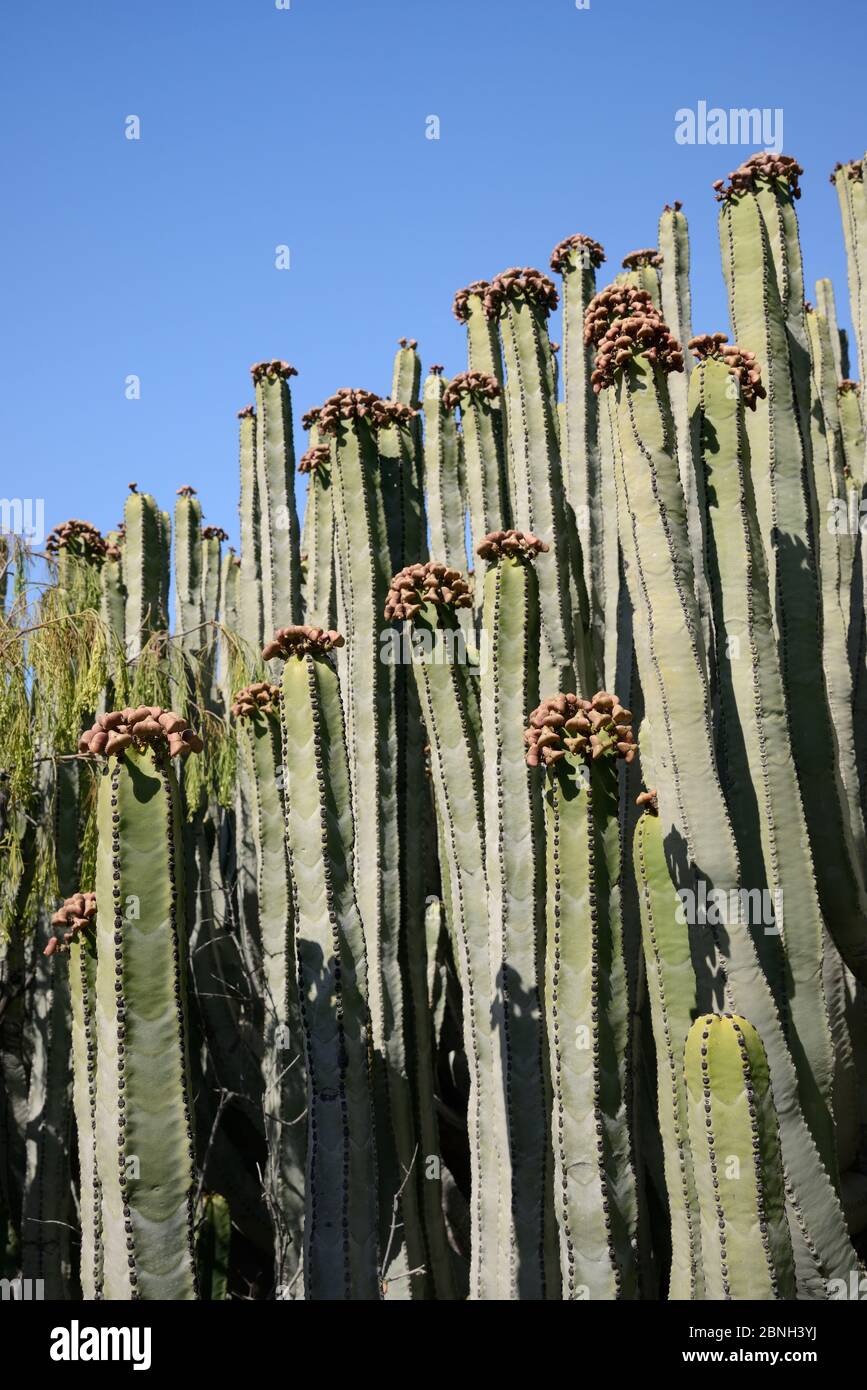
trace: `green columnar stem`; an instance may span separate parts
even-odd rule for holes
[[[101,589],[100,611],[103,622],[111,635],[110,664],[114,673],[117,668],[117,662],[125,648],[125,626],[126,592],[123,581],[123,565],[122,552],[115,557],[105,557],[100,575]],[[111,545],[118,545],[118,533],[109,533],[107,539]]]
[[[256,654],[261,649],[264,633],[261,533],[261,507],[258,484],[256,419],[254,410],[252,405],[239,413],[240,430],[240,556],[241,560],[239,625],[242,638]]]
[[[222,569],[220,581],[220,607],[219,618],[222,631],[219,636],[219,678],[224,706],[228,706],[231,700],[233,648],[232,638],[238,634],[240,622],[240,561],[232,547],[228,547],[222,561]]]
[[[857,347],[860,377],[864,379],[867,360],[867,184],[863,181],[866,161],[859,161],[837,168],[832,176],[839,199],[847,257],[850,309]]]
[[[471,1175],[471,1247],[470,1298],[497,1298],[502,1275],[500,1262],[507,1257],[498,1245],[503,1213],[509,1210],[510,1193],[498,1183],[498,1159],[505,1130],[505,1107],[501,1081],[495,1073],[490,997],[491,963],[486,905],[485,843],[477,693],[470,685],[476,680],[460,657],[462,633],[452,612],[441,613],[431,604],[424,604],[413,620],[412,664],[428,738],[450,902],[449,910],[464,994],[464,1047],[469,1068],[468,1121]]]
[[[671,441],[672,430],[664,377],[642,356],[636,356],[620,374],[615,388],[618,431],[618,522],[630,562],[627,574],[638,620],[647,634],[638,647],[643,692],[654,733],[658,767],[659,801],[671,871],[679,888],[689,889],[698,905],[702,886],[727,894],[741,887],[740,866],[730,819],[722,794],[713,744],[709,694],[697,640],[699,621],[689,565],[685,507]],[[796,1073],[773,998],[738,904],[732,921],[712,926],[717,949],[725,965],[728,986],[740,1007],[756,1021],[768,1051],[782,1136],[784,1159],[796,1209],[806,1223],[816,1255],[816,1267],[804,1274],[805,1285],[823,1291],[823,1277],[852,1268],[852,1253],[833,1183],[823,1167],[800,1106]]]
[[[73,1103],[77,1133],[80,1180],[79,1193],[81,1237],[80,1274],[83,1295],[86,1300],[98,1299],[102,1290],[102,1226],[101,1193],[96,1157],[96,1083],[97,1077],[96,954],[95,941],[91,936],[77,934],[69,946],[69,975],[72,1021]]]
[[[305,520],[307,571],[305,598],[305,621],[311,625],[332,629],[336,621],[334,561],[334,491],[331,460],[322,459],[309,473]]]
[[[625,1122],[628,1085],[622,1041],[627,1012],[619,909],[620,847],[617,770],[607,759],[599,759],[588,768],[570,755],[557,763],[546,793],[547,839],[547,930],[546,995],[553,1095],[554,1194],[560,1229],[561,1268],[564,1299],[631,1298],[637,1293],[634,1251],[635,1193]]]
[[[746,1019],[728,1015],[699,1017],[693,1025],[686,1043],[684,1064],[689,1100],[689,1129],[701,1215],[702,1251],[707,1284],[706,1297],[713,1299],[774,1300],[795,1298],[795,1271],[785,1207],[785,1180],[767,1060],[759,1034]]]
[[[367,942],[377,1118],[379,1134],[381,1244],[386,1253],[393,1206],[399,1189],[407,1270],[425,1267],[424,1241],[418,1210],[418,1158],[407,1050],[401,931],[403,920],[399,784],[406,750],[399,731],[399,692],[407,674],[383,659],[384,608],[391,561],[376,434],[366,417],[340,421],[332,451],[339,623],[348,636],[338,664],[346,713],[355,835],[356,890]],[[401,545],[417,541],[418,511],[408,505],[402,511]],[[417,1291],[423,1275],[393,1286],[399,1292]],[[389,1259],[396,1259],[402,1251],[392,1243]]]
[[[846,467],[853,486],[860,493],[864,480],[865,434],[860,395],[860,391],[856,383],[849,382],[847,387],[839,392],[838,407]]]
[[[512,1195],[502,1242],[501,1297],[527,1299],[557,1298],[559,1291],[559,1266],[552,1200],[550,1125],[550,1079],[547,1073],[543,996],[545,920],[544,820],[540,782],[526,763],[523,736],[530,714],[538,704],[539,600],[535,571],[528,558],[504,556],[492,562],[484,579],[483,629],[489,644],[481,675],[482,736],[487,755],[484,761],[485,830],[496,1071],[502,1077],[506,1100],[507,1143],[501,1149],[499,1184]]]
[[[725,362],[711,358],[701,361],[691,374],[690,403],[696,455],[705,471],[709,544],[708,565],[714,602],[723,780],[740,847],[743,881],[759,898],[769,889],[774,908],[758,912],[750,923],[756,947],[780,1009],[786,1010],[788,1039],[798,1076],[801,1104],[827,1173],[836,1174],[831,1108],[832,1048],[822,987],[823,923],[805,818],[792,755],[779,659],[774,634],[765,560],[752,489],[752,471],[741,394]]]
[[[835,377],[838,384],[848,374],[844,369],[844,356],[845,338],[839,329],[833,285],[830,279],[824,278],[816,281],[815,289],[817,310],[828,322]]]
[[[163,604],[167,581],[164,571],[168,563],[164,519],[152,496],[133,492],[127,498],[124,510],[123,577],[126,592],[125,627],[128,658],[136,658],[152,633],[166,628],[167,622]]]
[[[603,498],[603,475],[598,433],[599,427],[597,398],[591,387],[592,353],[584,341],[584,314],[596,291],[595,266],[600,258],[580,243],[569,250],[556,262],[562,276],[563,309],[563,359],[564,403],[562,437],[563,479],[567,499],[572,508],[581,544],[585,586],[587,591],[596,670],[603,672],[606,635],[606,611],[611,618],[610,603],[616,610],[616,594],[607,590],[604,551],[606,513]]]
[[[201,541],[202,513],[201,504],[190,490],[182,489],[175,505],[174,536],[175,610],[176,629],[181,635],[182,649],[190,655],[203,645],[201,625],[203,620],[202,565],[202,545]]]
[[[354,888],[354,835],[347,756],[338,678],[327,656],[288,657],[283,671],[281,709],[287,845],[294,912],[301,1016],[307,1060],[308,1128],[304,1268],[307,1298],[376,1300],[380,1297],[376,1160],[371,1085],[368,1063],[370,1038],[365,941]]]
[[[98,805],[97,901],[103,904],[98,919],[97,1008],[98,1057],[97,1090],[97,1160],[102,1188],[104,1298],[186,1300],[196,1298],[193,1234],[194,1153],[185,1010],[184,878],[181,810],[174,771],[164,763],[156,765],[151,754],[129,750],[109,767],[99,786]]]
[[[657,1063],[657,1113],[661,1134],[671,1230],[672,1257],[668,1296],[672,1301],[704,1298],[704,1276],[692,1154],[688,1134],[687,1097],[683,1068],[683,1047],[697,1009],[696,981],[690,949],[689,929],[677,920],[677,901],[667,863],[661,822],[657,812],[648,809],[635,827],[634,866],[638,885],[643,949]]]
[[[263,713],[242,719],[241,741],[254,794],[252,828],[256,849],[258,898],[264,980],[264,1031],[262,1061],[266,1137],[268,1142],[268,1166],[265,1178],[268,1204],[275,1230],[275,1278],[279,1287],[290,1284],[301,1262],[305,1197],[306,1125],[307,1086],[296,969],[296,954],[290,883],[284,829],[284,809],[280,781],[279,727],[275,715]]]
[[[287,380],[293,370],[282,363],[260,364],[254,371],[256,395],[256,474],[260,515],[260,541],[264,632],[269,633],[288,623],[301,621],[301,586],[299,528],[295,497],[295,462],[291,397]],[[242,541],[242,567],[245,561]]]
[[[427,492],[431,553],[449,566],[463,571],[466,566],[465,522],[464,505],[459,476],[458,435],[454,410],[443,405],[443,393],[449,382],[440,375],[434,374],[426,377],[423,395],[425,476]],[[407,561],[418,558],[408,556]]]
[[[759,529],[765,548],[793,751],[811,842],[823,914],[852,970],[867,978],[867,908],[863,873],[856,857],[854,833],[842,788],[822,666],[820,600],[813,545],[811,492],[793,391],[786,324],[767,233],[754,195],[726,199],[720,216],[720,235],[735,340],[755,354],[769,396],[748,413],[746,424]],[[774,1051],[764,1029],[759,1029],[772,1057]]]

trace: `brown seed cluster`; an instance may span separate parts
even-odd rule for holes
[[[671,204],[665,203],[663,210],[665,212],[676,212],[681,210],[683,205],[681,200],[676,200]]]
[[[201,536],[203,540],[218,540],[225,543],[229,538],[228,533],[222,528],[217,526],[206,525],[202,527]]]
[[[521,300],[531,303],[540,309],[545,317],[558,306],[559,298],[558,292],[553,282],[545,274],[531,267],[510,267],[494,277],[484,294],[483,309],[486,317],[492,321],[499,319],[507,302]]]
[[[591,380],[594,392],[598,394],[603,388],[614,384],[618,370],[637,353],[641,353],[664,372],[683,371],[683,356],[682,351],[646,291],[622,284],[615,284],[603,290],[592,299],[585,314],[585,343],[597,346],[597,354]]]
[[[441,376],[444,370],[443,364],[431,364],[429,368],[429,375],[437,376]]]
[[[55,556],[62,550],[68,550],[73,554],[79,555],[92,563],[100,564],[110,548],[104,539],[100,531],[89,522],[77,519],[70,519],[53,528],[47,537],[45,544],[47,553]]]
[[[314,427],[318,423],[321,413],[321,407],[311,407],[301,418],[301,423],[303,428],[308,431]]]
[[[319,411],[318,424],[321,433],[337,434],[341,420],[356,420],[367,419],[369,424],[375,429],[385,428],[391,425],[408,423],[418,412],[413,408],[402,403],[384,399],[366,390],[343,388],[327,399]]]
[[[851,392],[860,396],[860,382],[848,378],[840,381],[838,385],[838,395],[842,395]]]
[[[562,273],[570,268],[570,253],[576,250],[582,253],[582,263],[596,270],[607,259],[602,245],[588,236],[579,233],[566,238],[560,242],[553,248],[550,258],[550,268],[557,273]]]
[[[616,696],[600,690],[589,700],[570,693],[557,695],[543,701],[530,717],[530,727],[525,731],[524,740],[527,745],[526,761],[531,767],[542,766],[549,769],[569,753],[591,762],[602,756],[621,757],[627,764],[632,761],[637,750],[632,728],[632,713],[621,705]]]
[[[252,364],[250,370],[254,384],[262,380],[279,378],[285,380],[298,375],[297,369],[286,361],[276,360],[264,361]]]
[[[644,812],[657,817],[659,813],[658,800],[658,794],[656,789],[642,791],[636,798],[636,806]]]
[[[413,339],[408,339],[403,337],[398,340],[399,346],[403,349],[415,350],[417,347],[417,340]]]
[[[858,159],[844,163],[837,161],[829,178],[832,184],[836,184],[836,180],[837,176],[840,171],[845,171],[847,179],[853,182],[859,182],[863,181],[863,161]]]
[[[258,713],[277,714],[281,691],[278,686],[264,681],[254,682],[238,691],[231,707],[231,712],[235,718],[250,718]]]
[[[429,562],[425,564],[415,564],[404,568],[392,578],[385,606],[385,617],[387,621],[413,619],[424,604],[429,603],[438,607],[456,609],[472,606],[472,598],[467,582],[459,571],[437,562]]]
[[[54,930],[42,953],[46,956],[51,956],[57,951],[68,952],[70,944],[79,932],[85,932],[93,925],[96,915],[96,894],[92,891],[75,893],[66,899],[58,910],[52,915],[51,925]]]
[[[663,255],[654,248],[644,248],[632,252],[623,258],[622,263],[623,268],[627,270],[637,270],[643,267],[661,268],[663,264]]]
[[[721,202],[756,191],[759,181],[782,182],[794,199],[799,199],[801,195],[799,180],[804,171],[794,158],[769,151],[761,151],[749,157],[738,169],[728,174],[729,183],[719,179],[713,183],[716,199]]]
[[[530,561],[534,560],[541,553],[548,553],[549,545],[531,533],[525,533],[514,529],[494,531],[486,535],[477,546],[476,552],[483,560],[494,561],[503,556]]]
[[[237,413],[237,419],[255,418],[255,408],[251,403],[241,408]]]
[[[698,335],[689,341],[688,346],[699,361],[714,358],[724,363],[738,383],[740,397],[749,409],[755,410],[757,399],[766,397],[767,393],[761,379],[761,372],[754,353],[734,345],[729,345],[727,335],[722,332],[709,335]]]
[[[298,473],[313,473],[328,463],[330,459],[330,449],[325,445],[316,445],[307,449],[298,461]]]
[[[189,498],[197,495],[197,490],[190,485],[183,485],[177,489],[177,496],[185,498]]]
[[[306,655],[320,655],[329,653],[333,648],[343,646],[346,640],[339,632],[301,625],[294,625],[276,630],[273,638],[262,648],[262,655],[265,660],[270,660],[281,656],[287,658],[294,656],[300,659]]]
[[[94,756],[119,756],[130,746],[141,752],[148,746],[157,752],[167,751],[169,757],[201,752],[204,745],[201,737],[193,731],[184,717],[158,706],[141,706],[99,715],[91,729],[82,734],[78,744],[79,753]]]
[[[485,280],[480,280],[471,283],[464,288],[457,291],[454,297],[452,308],[453,313],[459,322],[465,323],[469,317],[469,299],[473,296],[477,296],[483,299],[489,287],[489,282]]]
[[[466,397],[473,401],[480,401],[484,399],[494,399],[500,395],[500,385],[495,376],[476,370],[469,370],[455,375],[443,392],[443,404],[448,410],[462,405],[462,398]]]

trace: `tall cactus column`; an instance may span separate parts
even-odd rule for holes
[[[306,559],[305,620],[309,625],[331,627],[336,620],[334,557],[334,490],[330,449],[326,443],[312,443],[299,460],[298,471],[307,476],[308,486],[304,525],[304,540]]]
[[[529,1299],[558,1297],[559,1267],[552,1197],[550,1129],[550,1084],[546,1056],[543,992],[545,920],[544,818],[540,783],[527,766],[521,739],[530,714],[538,702],[539,602],[534,562],[547,548],[538,538],[513,531],[498,531],[485,537],[477,552],[488,567],[484,583],[483,630],[487,639],[481,667],[481,706],[484,759],[485,830],[488,872],[488,910],[491,939],[491,987],[497,1035],[495,1063],[503,1078],[507,1106],[508,1146],[501,1156],[501,1184],[511,1188],[511,1210],[504,1240],[510,1255],[502,1297]]]
[[[589,701],[567,693],[548,698],[532,713],[526,735],[528,764],[546,772],[547,870],[547,927],[545,989],[553,1099],[554,1193],[559,1225],[563,1295],[567,1300],[636,1297],[636,1190],[628,1122],[630,1090],[629,1012],[624,964],[620,896],[623,856],[620,836],[618,759],[633,760],[635,751],[630,712],[621,707],[615,696],[600,691]]]
[[[193,488],[187,485],[178,489],[174,523],[175,622],[184,652],[192,653],[203,645],[202,622],[202,556],[200,539],[202,524],[202,508]]]
[[[194,1153],[186,1013],[183,844],[180,799],[171,759],[200,751],[203,744],[178,715],[153,706],[104,714],[80,740],[80,752],[107,760],[98,795],[97,900],[104,905],[98,917],[96,995],[98,1058],[96,1105],[96,1148],[102,1195],[104,1298],[190,1300],[197,1296],[193,1242]]]
[[[296,966],[297,957],[284,822],[285,813],[281,785],[279,687],[258,681],[238,692],[231,710],[239,726],[241,748],[253,794],[252,832],[256,849],[258,905],[264,979],[264,1028],[262,1062],[266,1136],[268,1144],[267,1200],[275,1232],[275,1277],[277,1286],[290,1287],[302,1261],[307,1085]]]
[[[80,1275],[83,1297],[92,1301],[102,1294],[102,1199],[96,1159],[96,1087],[97,1067],[96,988],[96,894],[90,891],[67,898],[52,918],[54,933],[45,949],[45,955],[68,954],[72,1021],[73,1103],[77,1133],[79,1165],[79,1197],[81,1234]]]
[[[368,956],[354,886],[354,834],[348,762],[338,677],[329,653],[344,640],[337,633],[298,626],[278,631],[263,651],[267,660],[285,659],[281,681],[282,753],[286,779],[285,822],[294,913],[301,1018],[307,1061],[308,1130],[304,1241],[304,1280],[308,1299],[379,1299],[380,1291],[376,1154],[369,1055],[371,1043],[368,1000]]]
[[[418,874],[419,860],[406,842],[407,812],[415,830],[421,826],[419,808],[408,808],[400,793],[408,755],[401,686],[406,684],[406,672],[387,659],[384,608],[391,566],[390,540],[395,541],[383,494],[378,436],[383,429],[398,428],[412,420],[410,407],[346,388],[325,402],[318,417],[319,434],[332,440],[338,620],[348,635],[338,663],[345,706],[355,835],[355,887],[368,947],[370,1001],[378,1128],[380,1133],[379,1168],[383,1252],[388,1254],[394,1292],[421,1292],[428,1264],[418,1203],[419,1157],[407,1041],[407,1018],[403,961],[408,918],[405,873]],[[400,1213],[400,1234],[388,1252],[388,1237],[393,1208]]]
[[[295,464],[292,405],[288,382],[297,372],[289,363],[276,361],[254,363],[251,372],[256,393],[256,441],[255,464],[260,521],[259,536],[261,560],[264,632],[270,632],[301,617],[301,582],[299,528],[295,497]],[[242,567],[245,561],[242,542]]]
[[[746,1019],[726,1014],[702,1016],[693,1024],[686,1043],[684,1064],[689,1102],[689,1127],[702,1229],[702,1255],[706,1279],[706,1297],[713,1299],[782,1300],[796,1298],[793,1252],[785,1210],[785,1184],[778,1129],[770,1085],[767,1059],[758,1033]]]
[[[672,445],[672,429],[665,374],[680,366],[680,350],[646,296],[636,303],[633,292],[617,287],[600,295],[588,311],[588,333],[598,345],[594,383],[613,398],[618,436],[618,521],[628,565],[627,574],[644,637],[637,647],[648,716],[652,725],[660,812],[665,822],[666,849],[677,887],[693,902],[696,923],[707,920],[726,971],[728,987],[738,1005],[755,1019],[767,1048],[793,1205],[813,1244],[809,1262],[799,1273],[804,1288],[823,1294],[825,1277],[851,1268],[853,1258],[839,1201],[800,1108],[796,1072],[776,1004],[745,923],[740,894],[742,882],[738,852],[716,764],[707,678],[701,659],[698,612],[691,580],[685,506]],[[711,888],[728,904],[732,889],[736,895],[733,914],[727,908],[721,923],[698,908],[702,892]]]
[[[137,486],[133,482],[124,508],[123,578],[125,590],[125,625],[127,654],[129,658],[137,657],[153,632],[167,629],[168,623],[166,604],[169,562],[167,522],[152,496],[138,493]]]

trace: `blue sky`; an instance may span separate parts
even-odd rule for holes
[[[692,228],[694,330],[727,328],[711,183],[743,160],[752,149],[676,144],[675,110],[696,105],[783,108],[785,149],[806,167],[799,210],[808,281],[828,273],[834,279],[842,323],[849,320],[842,237],[829,168],[864,152],[867,139],[863,44],[856,33],[857,9],[843,0],[733,0],[715,7],[646,0],[592,0],[585,11],[570,0],[298,0],[281,10],[273,0],[90,0],[7,5],[0,30],[3,52],[0,259],[5,326],[0,343],[0,494],[44,497],[48,525],[78,515],[108,530],[120,517],[128,479],[172,505],[180,483],[197,486],[209,523],[224,525],[237,542],[237,409],[251,399],[249,363],[276,355],[294,363],[297,415],[343,384],[387,391],[397,337],[417,337],[423,357],[453,372],[465,366],[464,334],[449,312],[454,289],[515,263],[546,266],[552,244],[578,230],[604,243],[612,275],[626,251],[654,243],[661,204],[680,197]],[[275,246],[290,246],[291,270],[275,270]],[[124,398],[128,375],[141,378],[141,400]],[[129,115],[141,118],[141,140],[124,138]],[[430,115],[440,117],[440,140],[424,137]]]

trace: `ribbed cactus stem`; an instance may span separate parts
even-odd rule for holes
[[[789,350],[788,320],[781,301],[776,267],[762,212],[754,192],[726,197],[720,214],[720,238],[735,340],[755,355],[767,393],[745,417],[759,530],[764,542],[793,752],[808,825],[823,914],[828,923],[836,925],[838,944],[852,970],[863,975],[867,936],[863,869],[855,849],[864,829],[854,825],[841,782],[823,672],[819,590],[813,535],[812,481],[808,475],[804,433],[799,427]],[[771,1056],[773,1049],[764,1028],[760,1031]]]
[[[256,851],[258,909],[264,979],[264,1029],[262,1059],[268,1164],[265,1176],[266,1197],[275,1232],[275,1280],[283,1288],[291,1283],[301,1262],[303,1237],[307,1080],[296,971],[297,958],[290,879],[285,837],[279,717],[280,690],[266,682],[256,682],[236,694],[232,710],[239,727],[240,744],[253,791],[252,828]]]
[[[488,899],[491,944],[491,984],[496,1034],[495,1063],[503,1079],[506,1101],[507,1144],[501,1146],[499,1184],[511,1197],[505,1212],[500,1298],[555,1299],[559,1293],[559,1262],[552,1198],[550,1129],[550,1080],[547,1069],[543,996],[545,917],[545,861],[542,787],[524,758],[523,731],[539,697],[539,597],[534,565],[537,556],[548,548],[534,536],[500,531],[485,537],[479,548],[480,563],[486,564],[483,618],[486,656],[481,673],[481,702]]]
[[[316,425],[310,431],[309,447],[299,461],[299,472],[306,473],[308,481],[302,545],[302,553],[306,555],[305,602],[305,621],[310,625],[331,628],[336,621],[335,570],[334,555],[334,485],[331,452],[328,443],[319,441]]]
[[[101,1184],[105,1299],[192,1299],[197,1297],[193,1243],[194,1146],[186,1010],[186,959],[182,817],[176,777],[169,758],[202,746],[180,718],[166,711],[138,709],[105,715],[80,744],[81,751],[107,760],[98,795],[97,901],[103,903],[97,925],[96,1001],[98,1061],[96,1103],[96,1153]]]
[[[548,368],[550,352],[546,317],[558,301],[553,283],[538,271],[512,269],[496,277],[485,294],[485,310],[492,322],[499,323],[507,372],[505,395],[511,458],[515,486],[513,522],[520,529],[541,535],[551,549],[537,564],[542,618],[542,685],[548,688],[571,689],[576,680],[582,690],[593,689],[595,676],[588,626],[589,614],[580,544],[564,493],[556,410]]]
[[[125,624],[127,655],[131,658],[137,657],[151,634],[167,627],[167,613],[164,604],[168,583],[168,543],[165,520],[152,496],[132,491],[126,500],[124,511],[123,576],[125,591]]]
[[[425,477],[432,553],[453,568],[464,569],[466,562],[465,517],[459,467],[458,433],[453,404],[446,405],[444,398],[449,387],[449,382],[438,373],[431,373],[425,380],[423,393]]]
[[[257,438],[255,408],[251,405],[239,411],[240,461],[240,556],[241,562],[239,628],[241,636],[256,655],[260,650],[264,635],[264,619],[262,603],[262,562],[261,533],[262,515],[258,481],[257,458]]]
[[[265,648],[271,659],[284,654],[280,701],[285,792],[285,822],[294,915],[300,1005],[307,1064],[308,1128],[306,1199],[304,1234],[304,1279],[307,1298],[377,1300],[380,1296],[376,1154],[369,1055],[371,1043],[367,987],[368,964],[364,934],[354,887],[354,834],[348,762],[338,677],[329,655],[339,635],[299,629]]]
[[[563,1296],[566,1300],[632,1298],[637,1294],[636,1246],[636,1190],[627,1113],[631,1092],[631,1057],[621,911],[622,846],[620,837],[618,758],[634,758],[631,715],[614,696],[600,691],[590,701],[563,694],[545,700],[532,714],[526,735],[528,763],[544,768],[547,836],[547,925],[545,991],[553,1105],[554,1199],[558,1217]]]
[[[743,879],[763,905],[751,925],[756,948],[780,1008],[785,1010],[799,1082],[801,1104],[828,1174],[836,1174],[831,1113],[832,1051],[822,987],[823,923],[805,818],[792,756],[779,659],[774,635],[764,549],[758,527],[744,414],[758,404],[755,364],[734,348],[717,347],[718,355],[708,355],[707,340],[693,340],[704,345],[689,386],[696,455],[704,468],[708,507],[708,566],[713,596],[720,692],[720,740],[727,753],[721,772],[740,847]]]
[[[596,270],[606,259],[603,248],[587,236],[575,235],[558,244],[551,254],[551,268],[562,276],[563,356],[564,405],[561,438],[564,486],[581,544],[585,585],[588,596],[591,627],[597,671],[603,671],[607,618],[616,612],[616,589],[609,592],[604,558],[606,514],[616,542],[616,525],[604,506],[597,398],[591,387],[592,354],[584,340],[584,318],[588,306],[596,291]]]
[[[858,353],[859,373],[864,380],[867,360],[867,185],[863,176],[867,160],[856,159],[846,164],[838,164],[830,177],[839,199],[847,258],[850,310]]]
[[[300,621],[301,615],[300,533],[295,498],[295,462],[292,407],[289,379],[297,373],[287,362],[273,361],[254,364],[251,370],[256,393],[256,474],[260,520],[259,540],[261,557],[264,632],[270,632],[287,623]],[[242,566],[244,552],[242,538]]]
[[[80,1256],[80,1278],[84,1299],[93,1300],[102,1295],[102,1225],[101,1192],[96,1159],[96,1113],[97,1045],[96,1009],[96,895],[92,892],[75,894],[64,902],[51,921],[56,932],[45,949],[45,954],[68,953],[69,983],[71,1006],[71,1044],[73,1067],[73,1106],[77,1132],[81,1245]]]
[[[202,644],[202,549],[201,544],[202,508],[193,488],[186,486],[179,489],[175,505],[174,526],[175,622],[183,650],[189,653],[195,652]]]
[[[715,1299],[782,1300],[795,1298],[794,1263],[785,1207],[785,1180],[767,1061],[760,1036],[746,1019],[727,1014],[701,1016],[692,1026],[686,1043],[684,1064],[689,1100],[689,1128],[700,1211],[707,1298]]]
[[[848,376],[848,364],[845,360],[847,346],[845,333],[839,329],[835,295],[832,281],[826,277],[816,281],[815,287],[817,312],[827,320],[836,381],[838,383]]]
[[[635,876],[638,887],[642,942],[657,1064],[657,1112],[663,1148],[664,1171],[668,1197],[672,1252],[668,1296],[670,1300],[703,1299],[705,1283],[692,1154],[689,1143],[687,1097],[683,1066],[683,1047],[697,1008],[696,981],[690,949],[689,931],[677,918],[677,901],[665,854],[664,837],[654,792],[647,792],[640,797],[644,810],[636,826],[633,852]]]

